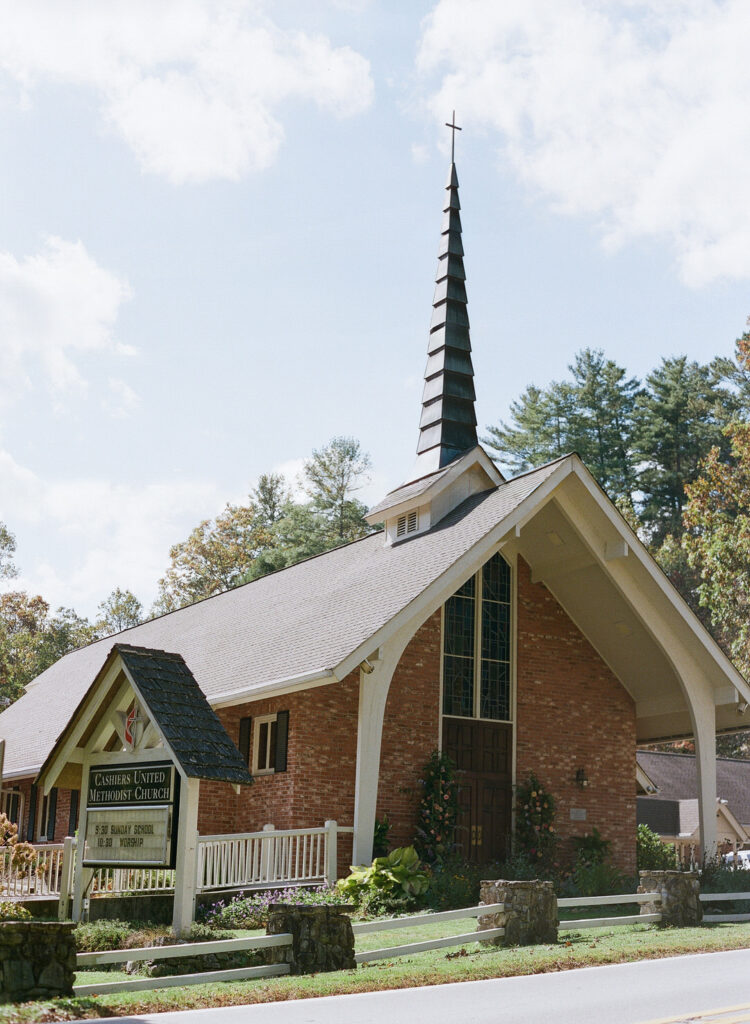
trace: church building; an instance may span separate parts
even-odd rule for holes
[[[41,674],[0,717],[0,737],[7,741],[1,805],[31,841],[59,841],[76,830],[82,777],[73,762],[50,790],[34,782],[116,643],[181,656],[253,776],[253,785],[234,787],[227,781],[203,782],[196,825],[202,835],[251,832],[271,823],[280,829],[319,827],[327,818],[352,828],[351,845],[342,844],[338,870],[371,860],[375,819],[388,816],[393,847],[414,840],[422,768],[437,748],[452,756],[460,772],[459,850],[468,861],[484,864],[506,856],[513,825],[514,787],[533,772],[557,800],[556,826],[567,854],[571,838],[600,830],[621,870],[635,871],[636,745],[690,735],[696,739],[697,793],[702,849],[711,851],[716,837],[716,732],[745,724],[750,688],[687,606],[575,453],[507,480],[478,442],[457,171],[452,160],[447,182],[416,459],[404,483],[371,509],[367,520],[382,531],[71,652]],[[114,733],[105,750],[120,749]]]

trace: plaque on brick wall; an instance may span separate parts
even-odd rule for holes
[[[177,834],[177,810],[178,778],[173,762],[155,762],[95,766],[90,769],[88,784],[84,865],[90,867],[173,867],[176,853],[173,837]]]
[[[587,817],[587,813],[586,809],[574,808],[570,808],[570,821],[586,821]]]

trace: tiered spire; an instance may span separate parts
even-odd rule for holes
[[[454,158],[455,120],[449,126],[453,134],[450,166],[433,305],[417,452],[417,476],[427,475],[450,463],[464,452],[478,444],[474,404],[475,397],[465,282],[458,182]]]

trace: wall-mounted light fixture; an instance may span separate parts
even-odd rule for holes
[[[588,785],[588,780],[585,769],[581,767],[576,770],[575,779],[576,784],[581,788],[586,788]]]

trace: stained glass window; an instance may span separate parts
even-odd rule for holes
[[[447,715],[503,720],[510,720],[510,662],[511,658],[510,615],[511,586],[509,565],[498,552],[446,602],[444,616],[443,685],[443,712]]]

